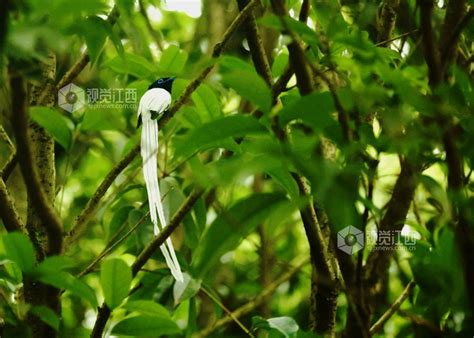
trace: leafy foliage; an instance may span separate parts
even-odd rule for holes
[[[474,139],[472,44],[473,38],[472,1],[453,0],[441,3],[411,0],[350,2],[346,1],[260,0],[249,17],[235,20],[243,4],[255,5],[255,1],[81,0],[53,0],[47,2],[28,0],[0,5],[0,233],[0,337],[168,336],[173,337],[308,337],[331,336],[364,337],[465,337],[474,333],[474,211],[473,183]],[[153,80],[176,76],[172,91],[173,104],[160,122],[158,172],[167,221],[174,227],[171,236],[184,276],[184,283],[173,281],[152,231],[139,155],[140,130],[135,127],[139,100]],[[71,83],[79,86],[79,99],[84,95],[84,107],[70,112],[56,102],[57,90]],[[364,243],[351,255],[340,249],[359,237],[337,236],[349,226],[360,231]],[[55,238],[44,217],[55,211],[64,231]],[[21,103],[12,86],[18,78],[27,81],[27,95]],[[21,133],[12,121],[21,120],[22,106],[30,120],[28,132]],[[43,188],[35,194],[23,182],[29,173]],[[54,239],[62,243],[61,255],[52,256],[48,248]],[[25,152],[16,152],[23,142],[30,145],[32,161]],[[404,287],[413,279],[416,289],[404,296]]]

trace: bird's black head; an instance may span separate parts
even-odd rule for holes
[[[175,77],[163,77],[165,78],[161,78],[155,81],[150,85],[148,89],[157,88],[161,88],[167,90],[171,95],[173,81],[175,80]]]

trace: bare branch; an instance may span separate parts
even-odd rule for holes
[[[429,76],[429,81],[430,85],[437,85],[442,79],[442,73],[440,56],[431,21],[434,3],[434,0],[418,0],[420,11],[420,26],[424,56],[428,66]]]
[[[116,248],[134,232],[139,226],[143,224],[149,215],[149,211],[146,214],[142,216],[140,220],[125,233],[122,237],[115,241],[116,236],[110,240],[110,244],[106,246],[102,252],[81,272],[75,277],[80,278],[89,273],[95,268],[100,261],[108,255]],[[122,229],[117,230],[117,235],[121,233]]]
[[[193,191],[183,203],[169,223],[151,243],[140,253],[131,267],[133,276],[135,276],[151,257],[156,250],[161,246],[172,233],[181,223],[185,216],[189,213],[196,202],[202,195],[204,191],[198,189]],[[95,324],[91,334],[91,338],[98,338],[102,337],[105,326],[112,312],[104,302],[99,309]]]
[[[88,52],[84,52],[81,56],[69,70],[65,74],[56,85],[56,89],[59,89],[73,81],[82,71],[86,67],[90,60],[90,56],[89,56]],[[109,24],[113,26],[116,22],[120,15],[117,6],[114,6],[108,16],[107,20]]]
[[[250,49],[253,62],[256,70],[261,77],[266,81],[267,85],[271,86],[273,81],[272,77],[269,63],[258,27],[256,21],[255,17],[252,12],[248,17],[245,24],[246,37],[249,44]],[[238,5],[240,10],[243,10],[249,1],[247,0],[238,0]]]
[[[75,241],[82,232],[84,228],[93,216],[94,216],[100,201],[106,193],[108,189],[121,172],[127,167],[140,152],[140,146],[138,145],[131,149],[117,165],[113,167],[101,183],[91,198],[87,203],[85,207],[76,218],[71,229],[67,234],[65,240],[65,247],[67,247]]]
[[[60,254],[62,250],[62,225],[61,221],[53,207],[49,202],[49,200],[40,182],[38,170],[35,164],[28,136],[28,122],[27,101],[26,82],[23,77],[12,74],[10,82],[11,87],[13,112],[11,121],[16,139],[18,159],[27,190],[36,211],[43,221],[48,239],[48,254]]]
[[[385,0],[382,5],[379,14],[377,25],[378,34],[377,37],[377,41],[381,46],[386,47],[391,37],[393,31],[395,27],[397,18],[397,11],[399,4],[400,0]]]
[[[402,304],[410,294],[416,285],[416,284],[412,279],[407,285],[400,295],[395,301],[387,310],[372,326],[369,332],[371,336],[379,332],[394,313],[398,311]]]
[[[454,52],[458,41],[463,31],[469,23],[474,16],[474,10],[472,7],[456,26],[453,31],[448,40],[445,44],[445,47],[441,48],[442,52],[442,61],[445,66],[449,62],[449,58],[450,54]]]
[[[264,301],[268,298],[268,296],[272,295],[281,284],[285,282],[291,278],[300,271],[300,269],[308,263],[308,259],[306,257],[304,260],[290,265],[295,265],[290,270],[283,274],[272,283],[265,288],[260,294],[251,301],[242,306],[235,310],[227,317],[222,318],[216,322],[211,326],[203,330],[197,334],[194,338],[200,338],[205,337],[209,335],[215,331],[227,325],[232,322],[235,318],[239,318],[249,313],[259,306]]]
[[[2,125],[0,125],[0,138],[2,138],[6,143],[11,152],[9,159],[7,161],[4,166],[0,171],[0,175],[4,182],[5,182],[9,179],[8,178],[12,172],[17,163],[17,159],[16,152],[15,148],[10,138]]]
[[[19,231],[23,231],[24,226],[16,209],[13,200],[10,195],[4,182],[3,179],[0,179],[0,216],[2,219],[4,225],[8,232]]]
[[[143,0],[138,0],[139,8],[140,13],[144,20],[146,25],[149,32],[152,36],[159,50],[163,50],[164,49],[162,39],[161,33],[153,28],[153,27],[149,18],[147,14],[146,9],[144,5]]]

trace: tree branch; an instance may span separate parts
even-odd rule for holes
[[[106,193],[109,188],[118,176],[133,160],[140,152],[140,146],[138,144],[133,148],[114,166],[101,183],[79,215],[76,218],[72,226],[70,231],[66,234],[65,243],[66,248],[76,240],[82,232],[89,221],[94,216],[100,201]]]
[[[27,190],[36,211],[43,221],[48,239],[48,255],[60,254],[62,250],[62,223],[53,207],[49,202],[48,198],[40,182],[38,170],[35,164],[28,136],[28,121],[26,82],[21,76],[12,74],[10,82],[12,97],[11,99],[13,112],[11,121],[16,139],[18,159]]]
[[[256,70],[259,75],[266,81],[267,85],[271,87],[273,82],[270,66],[268,60],[259,31],[253,11],[248,17],[245,24],[246,37],[249,44],[250,49],[253,62]],[[249,0],[238,0],[238,5],[241,12],[245,7],[248,4]]]
[[[13,200],[10,195],[5,184],[3,179],[0,179],[0,215],[2,219],[3,223],[5,227],[8,232],[19,231],[23,231],[24,226],[18,213],[15,207]]]
[[[398,311],[402,304],[411,293],[416,284],[412,279],[407,285],[400,295],[395,301],[387,310],[371,327],[369,332],[371,336],[379,332],[394,313]]]
[[[297,78],[298,88],[301,94],[302,95],[306,95],[312,92],[314,88],[312,77],[307,65],[304,54],[303,50],[296,39],[294,39],[294,35],[288,28],[285,19],[287,15],[287,11],[284,2],[281,0],[275,0],[271,2],[275,14],[279,16],[283,25],[288,34],[292,34],[293,40],[288,46],[288,50],[290,55],[290,62],[295,72],[296,78]]]
[[[140,145],[136,144],[124,157],[107,175],[81,213],[76,219],[72,228],[68,235],[67,243],[69,244],[75,240],[81,232],[84,227],[94,214],[98,207],[100,201],[119,174],[131,163],[140,152]],[[196,90],[211,71],[215,65],[210,65],[203,70],[185,89],[182,94],[164,115],[159,119],[159,128],[162,129],[174,115],[185,103],[192,93]],[[214,46],[213,58],[218,58],[233,34],[244,21],[252,12],[252,9],[260,2],[257,0],[252,0],[240,13],[234,20],[225,33],[221,41]]]
[[[136,276],[141,269],[151,257],[156,250],[161,246],[172,233],[181,223],[184,218],[190,211],[199,198],[202,196],[203,192],[201,189],[196,189],[191,193],[178,210],[169,223],[151,243],[138,255],[131,267],[133,276]],[[106,325],[106,324],[112,312],[104,302],[99,309],[97,318],[91,334],[91,338],[101,338]]]
[[[7,161],[4,166],[0,171],[0,176],[3,180],[5,183],[8,179],[8,178],[12,172],[17,163],[17,159],[16,152],[15,148],[10,138],[2,125],[0,125],[0,137],[5,140],[6,143],[11,152],[9,159]]]
[[[136,230],[139,226],[143,224],[149,215],[149,212],[148,212],[133,226],[120,238],[116,241],[116,235],[111,239],[109,244],[102,251],[85,269],[75,277],[80,278],[87,274],[91,272],[94,268],[101,260],[112,252],[116,248]],[[118,235],[124,230],[120,228],[117,232]]]
[[[417,176],[420,169],[420,165],[413,165],[406,159],[401,161],[401,171],[395,184],[391,198],[387,205],[385,214],[380,223],[380,230],[397,232],[402,229],[414,195],[417,184]],[[367,260],[365,271],[365,286],[368,292],[365,296],[374,298],[374,296],[377,292],[377,284],[383,279],[382,277],[388,269],[393,250],[379,250],[377,251],[372,251]]]
[[[391,36],[396,24],[397,16],[397,11],[399,4],[400,0],[385,0],[382,5],[379,14],[377,25],[378,34],[377,37],[377,43],[384,47],[388,46],[388,41],[390,40]]]
[[[203,330],[192,338],[201,338],[205,337],[209,335],[218,329],[223,327],[234,321],[233,317],[234,318],[239,318],[249,313],[263,303],[267,298],[273,294],[280,285],[288,280],[294,276],[302,267],[308,263],[308,259],[305,259],[301,262],[297,263],[288,271],[282,275],[269,285],[266,288],[266,289],[251,301],[233,311],[231,316],[224,317],[219,320],[209,327]]]
[[[156,31],[153,27],[148,16],[142,0],[138,0],[139,9],[140,13],[144,20],[146,25],[149,32],[152,36],[158,48],[158,49],[162,51],[164,49],[162,39],[160,32]]]
[[[87,65],[89,63],[90,59],[89,53],[86,50],[81,56],[75,63],[63,76],[59,81],[56,86],[56,90],[58,90],[71,82],[78,76]],[[116,22],[120,15],[117,6],[114,6],[108,16],[107,21],[112,27]]]
[[[424,56],[428,66],[429,76],[429,83],[433,86],[439,84],[442,79],[442,71],[439,51],[431,22],[431,18],[434,4],[433,0],[417,0],[420,8],[420,26]]]
[[[439,50],[442,54],[441,60],[443,68],[443,73],[447,68],[448,66],[455,57],[456,53],[458,39],[464,27],[473,15],[472,10],[470,10],[471,14],[466,14],[467,6],[467,0],[451,0],[447,2],[445,18],[441,30]]]

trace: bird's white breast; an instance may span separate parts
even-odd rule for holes
[[[170,106],[171,100],[171,96],[169,92],[164,89],[160,88],[152,88],[145,92],[140,101],[138,113],[140,115],[142,115],[142,119],[146,120],[150,118],[150,111],[155,111],[160,114],[164,112]]]

